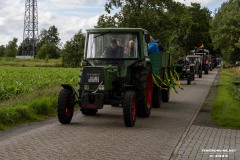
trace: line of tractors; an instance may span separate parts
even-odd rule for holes
[[[187,84],[190,85],[192,80],[193,82],[195,79],[195,74],[197,74],[199,78],[202,78],[202,72],[204,72],[206,76],[210,70],[211,71],[217,66],[217,62],[214,56],[213,56],[209,54],[209,50],[202,48],[195,48],[195,49],[190,51],[190,54],[183,58],[180,58],[175,66],[176,71],[179,75],[181,80],[182,79],[186,79],[187,80]]]
[[[123,109],[123,120],[126,127],[134,127],[137,117],[149,117],[152,108],[159,108],[163,102],[168,102],[171,89],[177,92],[176,87],[181,87],[178,79],[191,76],[190,83],[194,78],[194,74],[197,73],[202,77],[201,72],[204,71],[207,73],[209,68],[204,60],[207,50],[196,50],[192,51],[192,55],[187,57],[189,64],[185,62],[174,65],[174,55],[170,53],[156,53],[148,54],[148,45],[150,42],[150,36],[146,29],[136,28],[97,28],[87,30],[86,37],[83,61],[81,63],[78,87],[77,91],[70,84],[62,84],[63,89],[59,92],[57,107],[58,118],[61,124],[69,124],[72,119],[75,105],[79,105],[80,110],[84,115],[89,116],[97,114],[98,110],[103,108],[104,105],[121,106]],[[109,56],[112,51],[117,52],[113,57]],[[192,58],[195,61],[192,63]]]

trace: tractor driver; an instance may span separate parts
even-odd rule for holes
[[[107,48],[104,53],[103,52],[102,58],[123,58],[124,53],[124,49],[123,47],[118,45],[117,41],[115,38],[111,40],[111,47]]]

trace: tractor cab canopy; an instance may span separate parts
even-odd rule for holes
[[[187,61],[191,64],[202,62],[202,56],[198,55],[187,55],[186,58]]]
[[[200,48],[196,48],[196,49],[190,51],[191,54],[200,55],[200,54],[209,55],[209,50]]]
[[[98,62],[98,66],[100,61],[101,62],[107,62],[108,64],[115,61],[115,62],[120,61],[133,61],[139,59],[143,55],[147,53],[147,44],[144,38],[143,38],[146,33],[146,30],[139,28],[95,28],[97,29],[93,29],[87,30],[87,35],[84,58],[85,60],[93,62],[93,63]]]
[[[98,33],[100,34],[89,34],[89,35],[86,58],[100,58],[98,59],[105,58],[120,58],[118,59],[125,58],[137,58],[138,56],[138,39],[136,34],[130,33],[121,34],[111,33],[102,34]]]

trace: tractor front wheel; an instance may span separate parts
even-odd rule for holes
[[[136,99],[135,92],[133,91],[127,91],[124,97],[123,102],[123,115],[125,126],[129,127],[133,127],[135,125],[137,108],[136,105],[137,101],[136,103]]]
[[[59,122],[63,124],[69,124],[71,121],[73,116],[74,108],[74,96],[72,92],[70,90],[66,89],[62,89],[59,94],[58,98],[57,109]]]

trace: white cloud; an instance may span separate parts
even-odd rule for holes
[[[96,24],[99,16],[104,13],[104,6],[107,0],[42,0],[38,2],[38,26],[39,34],[42,29],[47,29],[51,26],[55,25],[58,28],[59,36],[63,42],[69,40],[81,29],[93,28]],[[24,23],[25,4],[25,0],[0,0],[0,45],[6,45],[14,37],[18,38],[18,45],[22,42]]]
[[[187,5],[188,6],[192,5],[190,4],[193,3],[199,3],[204,6],[205,6],[212,2],[213,1],[217,1],[215,0],[175,0],[175,1],[183,3]]]

